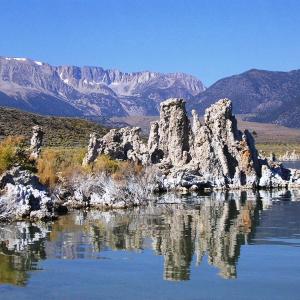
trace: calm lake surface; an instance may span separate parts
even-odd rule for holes
[[[249,299],[300,299],[300,191],[275,192],[277,193],[262,192],[255,194],[248,192],[222,193],[185,198],[185,204],[164,204],[143,208],[105,212],[92,211],[86,212],[78,211],[62,217],[53,223],[30,223],[22,222],[8,225],[0,224],[0,299]]]
[[[283,164],[285,167],[289,168],[300,169],[300,161],[284,161]]]

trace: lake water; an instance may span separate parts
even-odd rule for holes
[[[283,163],[285,167],[289,168],[300,169],[300,161],[284,161]]]
[[[94,211],[85,212],[79,211],[67,215],[52,223],[39,223],[35,224],[23,222],[9,225],[0,224],[0,299],[173,299],[300,299],[300,191],[287,191],[274,193],[262,192],[255,194],[248,192],[221,193],[185,198],[185,203],[179,204],[159,205],[123,211],[100,212]]]

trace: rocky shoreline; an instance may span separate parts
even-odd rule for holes
[[[91,134],[87,153],[83,160],[83,166],[87,167],[94,163],[100,155],[107,155],[113,159],[123,161],[129,161],[142,167],[141,174],[129,174],[120,180],[115,180],[110,176],[104,173],[74,174],[66,180],[62,180],[55,189],[50,191],[48,187],[40,183],[39,179],[34,173],[16,166],[2,174],[0,178],[0,220],[18,220],[26,218],[34,220],[46,220],[55,218],[61,212],[66,212],[68,208],[80,208],[91,207],[103,209],[118,208],[124,208],[156,202],[158,193],[172,192],[183,194],[217,190],[247,190],[251,189],[300,188],[300,170],[284,168],[281,163],[259,156],[254,139],[248,130],[242,132],[238,130],[236,118],[232,113],[232,102],[227,99],[221,99],[205,111],[204,123],[201,123],[196,112],[192,111],[192,122],[188,117],[183,99],[171,98],[160,104],[160,120],[152,123],[148,141],[144,142],[140,135],[140,128],[129,128],[113,129],[100,139],[95,133]],[[31,142],[31,159],[37,159],[40,155],[43,136],[41,128],[36,125]]]

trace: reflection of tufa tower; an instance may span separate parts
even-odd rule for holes
[[[236,264],[240,254],[240,247],[248,241],[250,235],[253,231],[254,221],[258,216],[258,207],[256,201],[247,201],[247,197],[251,196],[252,200],[256,200],[256,195],[247,190],[247,192],[223,193],[212,194],[207,200],[200,202],[198,206],[171,205],[173,206],[162,205],[122,211],[95,212],[88,214],[88,220],[84,220],[89,225],[84,227],[90,233],[83,236],[90,237],[94,248],[93,252],[98,252],[107,247],[114,249],[122,249],[139,251],[151,246],[157,254],[164,256],[164,280],[190,280],[190,267],[194,253],[196,257],[196,262],[198,266],[203,257],[207,255],[209,263],[218,268],[222,277],[227,278],[236,278]]]
[[[203,202],[195,209],[183,209],[180,207],[163,214],[164,224],[163,229],[155,233],[153,248],[160,254],[164,255],[165,261],[164,278],[167,280],[188,280],[190,275],[190,265],[194,252],[196,255],[196,260],[199,265],[204,255],[207,255],[209,263],[220,269],[220,275],[225,278],[236,278],[236,265],[240,252],[241,245],[247,242],[248,236],[253,228],[253,219],[257,216],[256,201],[246,201],[242,198],[246,195],[244,194],[234,196],[235,200],[230,200],[228,194],[226,197],[228,201],[213,200],[207,202]]]
[[[32,269],[35,262],[46,257],[67,259],[82,258],[97,258],[100,252],[107,248],[114,249],[125,249],[131,251],[141,251],[150,247],[159,255],[164,256],[164,280],[190,280],[190,267],[194,254],[198,266],[204,257],[208,256],[208,262],[220,270],[220,275],[225,278],[233,278],[237,276],[236,265],[239,258],[241,245],[245,244],[253,236],[258,219],[258,211],[263,208],[263,203],[257,200],[258,195],[249,191],[228,193],[214,193],[206,198],[202,198],[196,206],[190,206],[186,204],[149,206],[132,209],[102,212],[98,211],[80,212],[62,217],[51,225],[51,233],[47,226],[20,223],[12,224],[4,230],[0,225],[0,267],[0,283],[8,278],[13,283],[26,284],[27,270]],[[264,195],[263,199],[267,199],[267,195]]]
[[[178,209],[164,215],[164,223],[163,230],[155,233],[156,238],[154,238],[153,247],[156,252],[164,256],[164,279],[169,280],[189,280],[190,276],[190,265],[193,257],[194,249],[193,217],[188,214],[182,213],[181,209]]]

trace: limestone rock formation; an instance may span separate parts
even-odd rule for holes
[[[248,131],[240,132],[237,128],[237,122],[235,118],[232,114],[232,104],[230,100],[226,99],[222,99],[206,110],[203,125],[199,126],[199,122],[194,114],[194,121],[197,125],[196,128],[197,130],[193,137],[192,153],[191,154],[193,164],[198,164],[200,174],[209,174],[209,179],[215,186],[230,186],[235,187],[244,186],[251,187],[257,184],[259,173],[259,169],[258,156],[252,136]]]
[[[114,159],[119,159],[124,160],[129,159],[134,161],[143,160],[143,155],[146,154],[146,147],[141,140],[140,135],[141,130],[137,127],[129,128],[131,127],[127,127],[119,129],[112,129],[109,133],[104,136],[102,140],[103,146],[100,153],[106,154],[110,156]]]
[[[230,187],[237,188],[241,186],[250,187],[257,185],[260,172],[257,152],[255,148],[254,140],[248,131],[240,132],[237,128],[237,122],[235,118],[232,114],[232,105],[230,100],[226,99],[219,100],[216,104],[207,109],[204,120],[204,124],[201,124],[196,112],[192,111],[193,121],[191,125],[186,113],[184,100],[174,98],[161,103],[161,109],[159,122],[152,124],[148,144],[152,164],[159,162],[167,169],[166,164],[169,163],[170,174],[164,179],[164,185],[169,188],[175,188],[177,185],[189,187],[193,185],[200,186],[207,186],[208,181],[213,187]]]
[[[96,133],[91,133],[88,147],[88,150],[83,160],[83,165],[88,165],[93,162],[95,161],[99,154],[99,150],[101,143]]]
[[[99,141],[99,154],[104,153],[115,159],[135,161],[147,165],[154,165],[161,174],[156,178],[160,190],[167,190],[174,189],[184,193],[190,190],[209,189],[213,188],[218,189],[256,188],[285,187],[290,184],[294,186],[300,184],[300,177],[298,173],[287,169],[275,162],[258,156],[254,139],[248,130],[241,132],[237,127],[237,121],[232,112],[232,102],[228,99],[221,99],[205,111],[204,121],[202,125],[196,112],[192,111],[192,122],[188,119],[184,99],[172,98],[160,103],[160,120],[151,124],[147,146],[141,141],[139,128],[131,128],[113,129]],[[96,144],[92,140],[89,144]],[[97,158],[93,154],[93,159]]]
[[[28,218],[32,220],[47,219],[52,219],[55,215],[55,202],[51,197],[45,186],[40,183],[38,177],[29,171],[27,170],[23,170],[19,167],[15,167],[0,176],[0,220],[19,220]]]
[[[185,108],[185,103],[183,99],[177,99],[171,98],[161,103],[160,108],[160,119],[158,125],[158,143],[156,151],[158,150],[162,151],[164,159],[169,161],[173,166],[182,165],[186,164],[190,158],[188,155],[190,148],[190,144],[189,139],[191,135],[191,131],[190,124]]]
[[[36,159],[39,157],[41,150],[43,140],[44,132],[43,132],[41,127],[37,125],[32,128],[33,130],[33,134],[31,140],[30,150],[31,152],[30,156],[32,159]]]
[[[114,129],[110,130],[107,134],[100,139],[94,134],[91,134],[87,153],[83,161],[83,164],[86,165],[90,164],[95,161],[98,156],[102,154],[109,155],[111,158],[121,160],[131,160],[137,162],[143,163],[147,163],[148,159],[147,147],[142,141],[140,137],[141,128],[135,127],[133,128],[127,127],[119,129]]]

